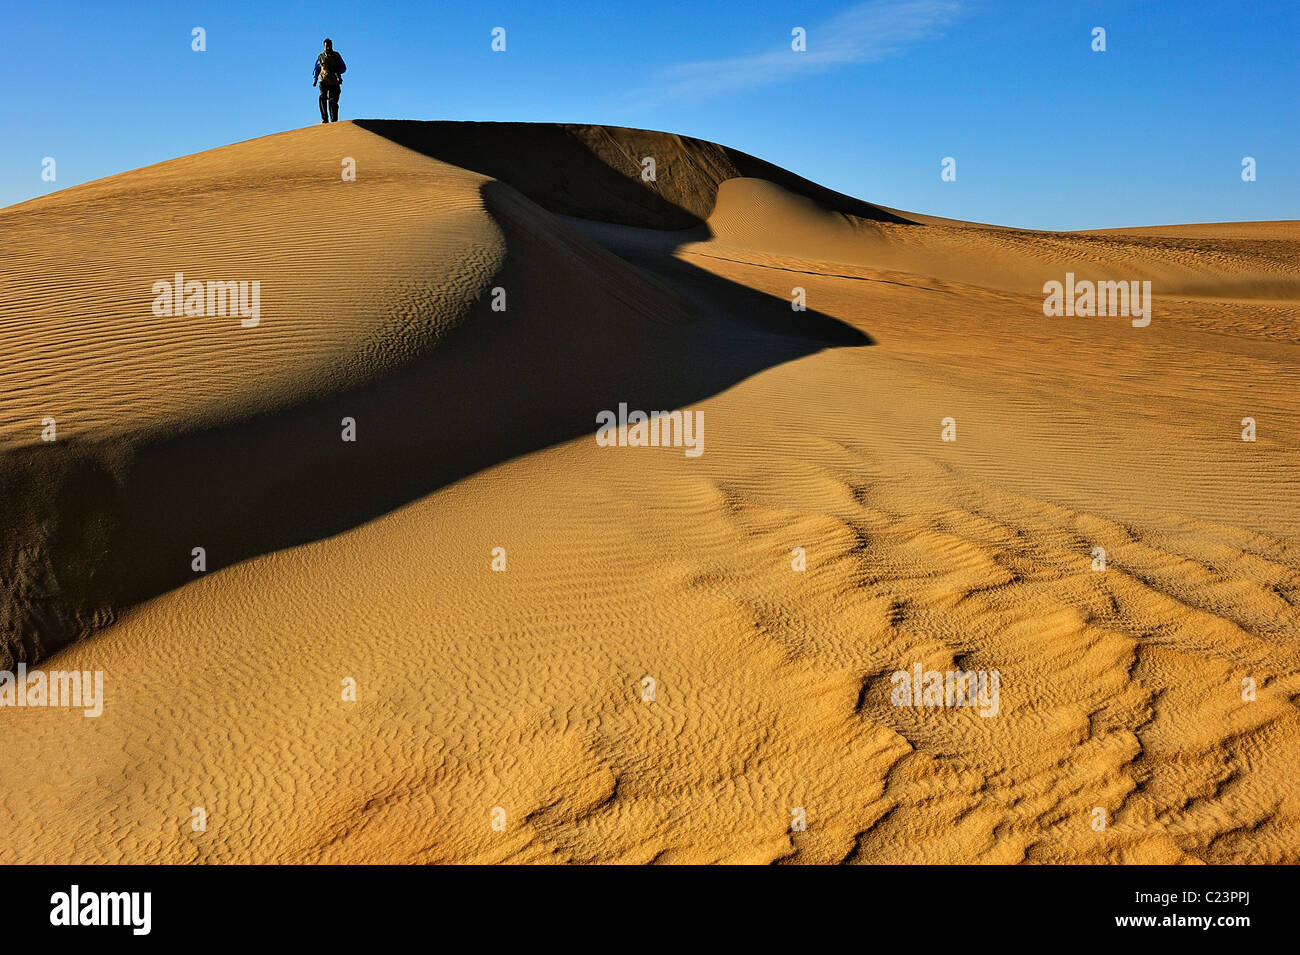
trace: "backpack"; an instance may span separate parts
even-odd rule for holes
[[[342,78],[338,68],[340,57],[336,50],[324,51],[318,55],[318,62],[321,66],[318,80],[320,86],[341,86]]]

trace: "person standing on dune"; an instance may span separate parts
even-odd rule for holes
[[[342,79],[342,75],[346,70],[346,65],[340,54],[333,49],[331,39],[325,38],[323,51],[317,56],[313,73],[313,87],[320,86],[319,105],[322,123],[337,122]]]

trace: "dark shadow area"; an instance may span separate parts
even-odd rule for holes
[[[876,344],[871,336],[837,319],[814,310],[794,311],[791,299],[780,299],[719,277],[676,256],[677,250],[687,243],[708,240],[712,235],[707,226],[673,232],[615,225],[565,216],[564,220],[573,228],[646,273],[663,280],[721,323],[734,323],[778,335],[793,336],[831,346],[856,346]],[[791,290],[801,282],[796,278],[791,281]],[[773,307],[775,301],[783,302],[784,308]]]
[[[908,224],[912,221],[889,210],[834,191],[746,153],[706,141],[652,130],[576,124],[389,120],[354,120],[360,127],[427,156],[506,182],[548,211],[581,218],[647,228],[679,230],[700,226],[712,211],[720,182],[742,176],[769,180],[828,209],[868,220]],[[643,158],[655,159],[655,181],[643,181]]]
[[[429,354],[363,387],[218,428],[160,440],[52,444],[24,449],[0,459],[0,487],[9,517],[1,522],[0,567],[6,572],[0,669],[24,659],[29,665],[111,620],[116,610],[193,581],[192,549],[205,548],[208,572],[266,553],[338,534],[502,461],[576,438],[594,439],[597,412],[623,403],[645,411],[686,408],[770,367],[831,347],[870,345],[870,337],[822,313],[792,312],[789,300],[768,296],[671,258],[678,237],[668,235],[640,251],[636,267],[525,200],[509,186],[493,182],[483,186],[484,202],[508,239],[505,263],[491,284],[509,289],[509,310],[494,313],[486,293],[459,328]],[[340,440],[344,417],[356,421],[356,443]],[[608,453],[681,454],[677,449],[610,449]],[[709,421],[709,433],[726,427],[726,421]]]
[[[37,662],[59,647],[80,638],[112,620],[114,595],[108,559],[113,536],[119,531],[122,510],[120,458],[111,448],[88,446],[75,442],[55,442],[7,451],[0,459],[0,670],[13,671],[17,661]]]

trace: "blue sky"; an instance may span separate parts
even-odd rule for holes
[[[837,3],[581,0],[503,3],[153,2],[78,4],[1,1],[4,45],[0,206],[162,160],[319,121],[310,70],[322,37],[331,36],[348,63],[341,117],[609,123],[674,131],[731,145],[846,193],[905,210],[1033,228],[1074,229],[1178,222],[1300,218],[1300,5],[1293,0],[1253,2],[995,2],[991,0],[879,0]],[[41,162],[48,155],[57,161],[57,182],[41,181]],[[942,158],[956,158],[957,181],[940,181]],[[807,52],[790,50],[792,28],[807,30]],[[506,28],[506,52],[491,52],[491,30]],[[1242,182],[1241,161],[1256,159],[1257,181]],[[206,52],[190,49],[195,26],[206,30]],[[1090,49],[1096,26],[1106,29],[1106,52]]]

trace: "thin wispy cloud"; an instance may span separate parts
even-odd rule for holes
[[[702,98],[776,84],[801,76],[845,65],[876,61],[899,54],[907,47],[935,35],[957,18],[961,4],[955,0],[875,0],[853,6],[827,21],[816,23],[791,23],[789,30],[802,25],[807,31],[805,52],[792,51],[788,33],[783,44],[768,52],[680,64],[665,68],[650,86],[641,91],[646,105],[681,98]]]

